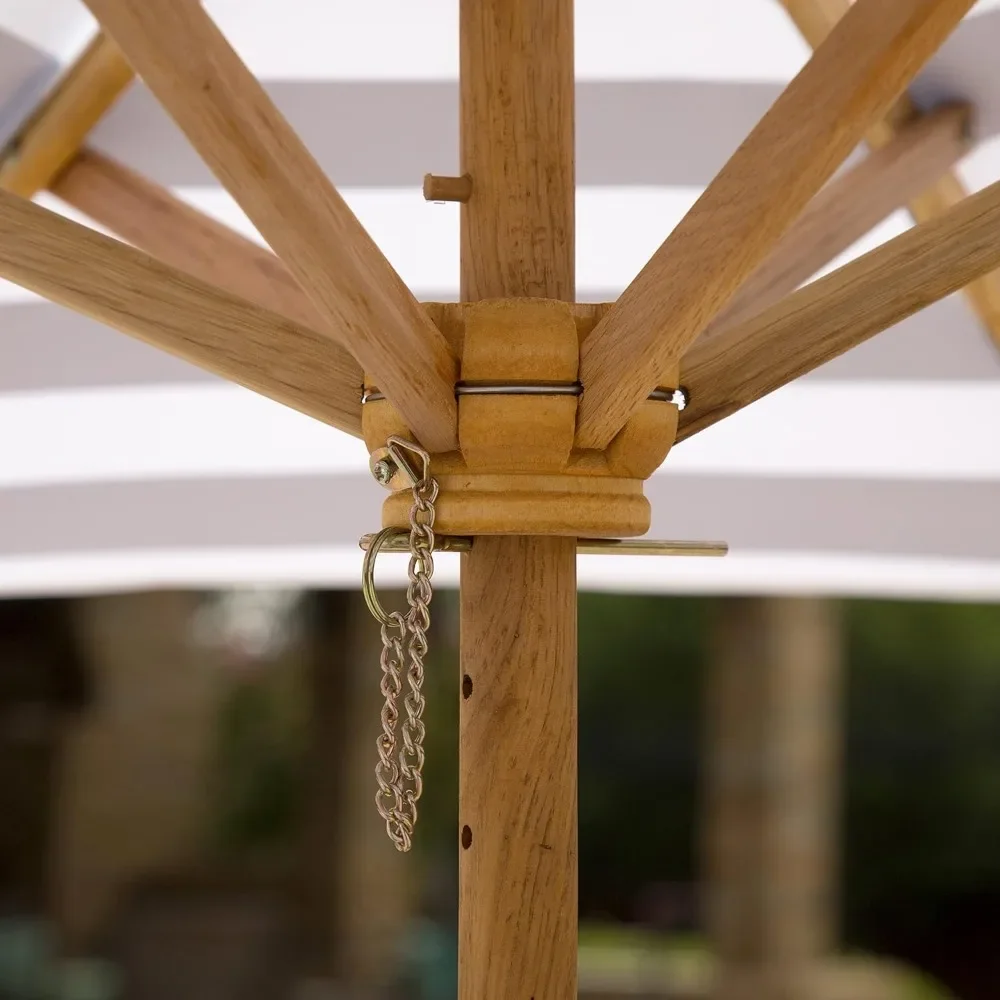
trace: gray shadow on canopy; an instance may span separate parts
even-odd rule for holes
[[[88,387],[216,381],[214,377],[183,361],[64,308],[44,302],[23,302],[0,307],[0,325],[3,363],[0,367],[0,392],[59,390]],[[960,297],[954,296],[936,304],[806,376],[807,380],[847,381],[886,380],[1000,382],[1000,355]],[[439,300],[448,296],[429,294],[420,297]],[[610,292],[597,298],[613,298]]]

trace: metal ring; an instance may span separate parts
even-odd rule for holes
[[[374,570],[375,560],[383,545],[392,537],[409,534],[406,530],[388,526],[372,536],[369,546],[366,550],[362,568],[362,592],[367,606],[372,615],[381,625],[389,627],[396,625],[396,620],[385,612],[378,598],[374,577]]]

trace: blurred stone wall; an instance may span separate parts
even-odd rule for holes
[[[703,829],[707,927],[721,966],[716,1000],[810,1000],[821,995],[818,971],[836,947],[836,898],[839,813],[841,633],[837,603],[818,599],[742,598],[721,602],[707,686]]]
[[[179,868],[198,856],[206,833],[207,786],[215,720],[224,686],[219,672],[211,668],[207,655],[190,641],[190,623],[197,599],[195,594],[163,592],[86,598],[75,602],[75,626],[80,650],[92,683],[92,704],[72,722],[65,738],[57,782],[52,853],[52,909],[65,948],[72,953],[93,947],[128,887],[149,873]]]

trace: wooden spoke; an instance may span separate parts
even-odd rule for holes
[[[580,447],[604,448],[657,383],[659,371],[688,347],[777,243],[778,239],[861,138],[867,126],[886,109],[972,5],[973,0],[858,0],[656,253],[583,345],[580,375],[586,389],[580,403],[577,442]]]
[[[781,0],[797,28],[812,47],[818,47],[836,24],[850,8],[852,0]],[[954,170],[949,170],[910,201],[909,210],[918,224],[934,218],[960,202],[968,193],[963,183]],[[963,290],[974,311],[1000,349],[1000,272],[990,272],[970,284]],[[881,120],[873,124],[867,135],[868,142],[875,150],[890,142],[901,128],[906,128],[918,113],[910,96],[904,95]]]
[[[45,189],[62,168],[73,158],[89,132],[134,79],[133,70],[113,41],[102,33],[97,35],[77,61],[56,85],[14,139],[10,154],[0,164],[0,188],[25,197],[30,197]]]
[[[831,181],[814,199],[704,333],[704,337],[717,335],[757,314],[796,289],[893,212],[901,208],[939,178],[968,151],[968,106],[957,105],[943,108],[904,127],[888,144],[868,155],[859,165]]]
[[[11,194],[0,191],[0,276],[72,309],[359,437],[360,433],[360,384],[355,366],[339,367],[344,356],[329,338],[291,320],[243,300],[116,241]]]
[[[308,297],[273,252],[244,237],[175,197],[171,192],[109,158],[85,149],[51,185],[52,193],[111,232],[163,262],[313,329],[322,328],[322,321]],[[331,364],[353,387],[363,383],[362,371],[351,354],[332,339],[326,349]]]
[[[969,198],[936,219],[916,227],[797,292],[746,323],[696,345],[683,360],[682,377],[691,397],[690,405],[681,413],[679,439],[686,438],[810,371],[1000,265],[1000,182]]]
[[[51,185],[50,192],[122,239],[161,260],[246,299],[314,328],[322,328],[322,321],[314,306],[279,259],[268,250],[191,207],[167,190],[112,159],[85,149]],[[347,363],[357,368],[360,385],[360,369],[345,349],[335,346]]]
[[[797,27],[811,47],[817,48],[853,4],[854,0],[779,0],[795,22]]]
[[[172,0],[86,0],[87,5],[120,46],[141,76],[310,297],[330,333],[340,339],[393,402],[423,443],[434,452],[456,447],[455,360],[445,340],[260,86],[198,3]]]

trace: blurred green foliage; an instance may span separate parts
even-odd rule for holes
[[[989,898],[1000,904],[1000,607],[856,601],[847,606],[846,776],[844,855],[844,909],[848,933],[865,940],[889,923],[910,937],[947,927],[946,912],[966,900]]]
[[[854,600],[843,604],[846,659],[843,707],[846,772],[844,784],[842,902],[845,941],[877,951],[887,939],[946,929],[944,918],[974,899],[1000,901],[1000,607]],[[585,594],[580,596],[580,815],[581,903],[584,918],[633,919],[641,891],[651,883],[693,884],[697,877],[697,834],[702,682],[714,609],[713,600]],[[222,839],[230,844],[275,837],[294,823],[298,786],[297,749],[282,742],[280,712],[268,708],[267,687],[249,684],[230,702],[224,722],[220,800]],[[458,670],[455,644],[434,643],[428,673],[428,756],[418,844],[428,863],[451,865],[456,855]],[[455,601],[454,594],[440,594],[435,604]]]
[[[908,602],[851,601],[843,603],[846,661],[843,689],[844,751],[842,904],[846,939],[860,946],[876,946],[890,924],[901,934],[938,926],[943,909],[970,895],[1000,899],[1000,607]],[[650,883],[692,884],[697,879],[697,831],[702,682],[714,609],[711,599],[582,594],[580,598],[580,812],[581,906],[585,917],[634,918],[638,894]],[[430,748],[421,840],[425,850],[450,854],[456,828],[457,664],[439,662],[432,671],[435,687],[429,709]]]
[[[219,723],[214,784],[215,819],[212,834],[213,846],[223,854],[271,847],[286,840],[295,827],[301,806],[302,778],[301,731],[290,718],[276,685],[256,679],[235,685],[223,702]]]

